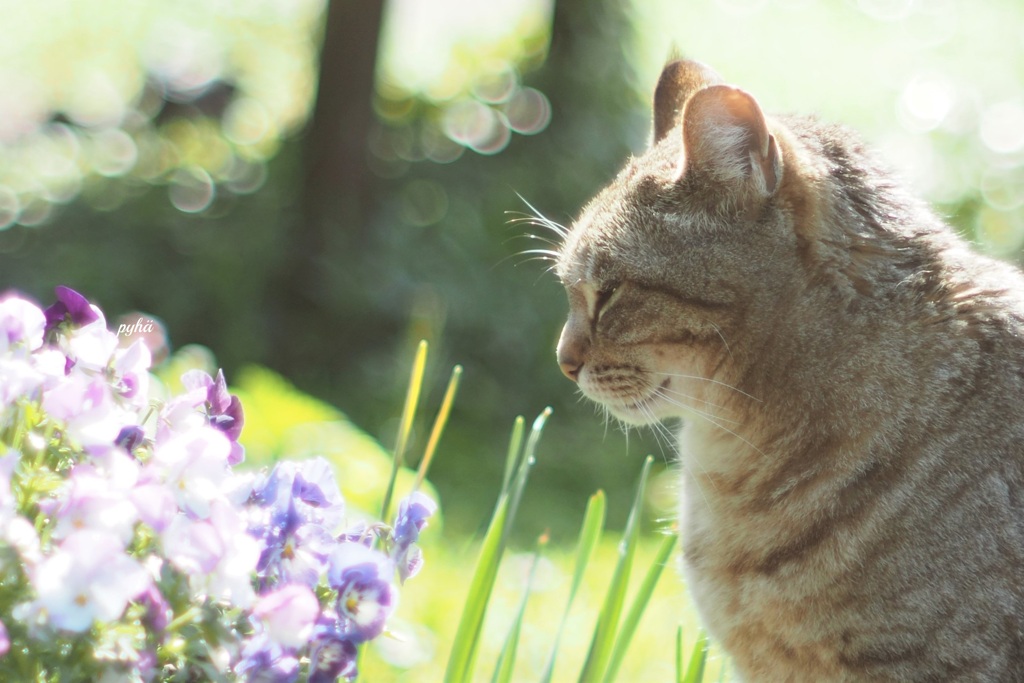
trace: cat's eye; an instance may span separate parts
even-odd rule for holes
[[[594,312],[595,317],[599,318],[618,292],[620,288],[618,284],[614,284],[603,287],[597,291],[595,299]]]

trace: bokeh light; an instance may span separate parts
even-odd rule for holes
[[[0,129],[0,225],[45,223],[54,205],[72,201],[94,177],[131,178],[167,187],[173,206],[195,213],[209,206],[218,186],[226,193],[250,193],[263,184],[265,162],[277,151],[282,138],[295,132],[308,118],[315,84],[318,47],[316,29],[323,14],[324,0],[228,0],[212,3],[168,3],[157,0],[53,0],[42,4],[1,0],[0,9],[5,15],[5,39],[0,49]],[[86,197],[94,206],[112,208],[119,205],[120,188]]]

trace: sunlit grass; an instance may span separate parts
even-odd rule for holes
[[[408,639],[404,642],[394,641],[370,649],[365,659],[365,681],[389,681],[408,683],[444,680],[446,658],[455,635],[461,602],[469,584],[478,545],[461,543],[458,539],[432,539],[428,529],[423,540],[427,563],[419,576],[403,592],[396,618],[396,635]],[[665,568],[619,668],[617,682],[675,682],[675,642],[677,630],[682,625],[684,668],[695,648],[700,624],[678,572],[678,556],[673,556]],[[513,681],[541,681],[571,586],[575,551],[568,539],[546,549],[526,608]],[[588,653],[595,624],[618,558],[619,533],[612,533],[598,544],[566,622],[552,681],[565,682],[578,680]],[[516,616],[533,557],[528,548],[507,555],[499,571],[481,636],[474,682],[490,681],[507,633]],[[657,557],[662,537],[640,538],[635,559],[636,566],[645,570]],[[703,681],[718,681],[724,658],[713,649]],[[644,575],[638,570],[630,583],[630,598],[638,588]],[[388,664],[389,660],[415,663],[407,668]]]

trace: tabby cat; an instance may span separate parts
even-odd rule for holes
[[[755,99],[698,62],[678,61],[665,67],[654,94],[654,142],[585,207],[559,248],[556,271],[568,294],[570,310],[557,350],[558,364],[586,395],[624,422],[640,424],[680,417],[679,456],[683,464],[683,571],[703,620],[745,681],[1024,681],[1024,276],[1009,265],[979,255],[900,185],[848,131],[807,117],[766,117]]]

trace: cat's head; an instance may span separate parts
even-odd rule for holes
[[[687,413],[715,401],[725,387],[739,384],[752,347],[771,330],[775,308],[798,283],[801,243],[798,226],[806,206],[807,175],[788,131],[767,119],[752,95],[722,83],[716,73],[693,61],[670,63],[662,73],[654,97],[654,138],[647,152],[628,161],[616,179],[588,204],[574,223],[560,251],[555,271],[567,290],[570,310],[556,353],[563,372],[578,384],[584,394],[624,421],[638,424]]]

